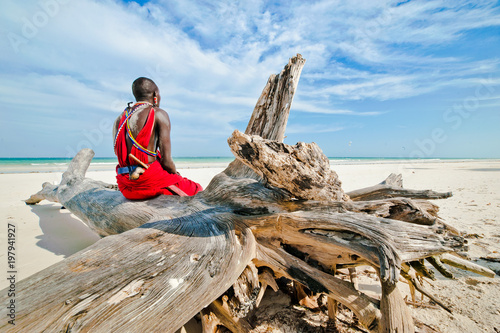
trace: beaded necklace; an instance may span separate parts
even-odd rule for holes
[[[130,126],[128,122],[131,116],[141,107],[145,105],[153,105],[148,102],[138,102],[130,109],[129,107],[125,108],[124,112],[126,117],[120,126],[115,137],[114,143],[114,147],[116,150],[116,147],[118,136],[126,123],[128,137],[131,139],[133,146],[142,152],[150,156],[156,157],[157,153],[149,150],[141,146],[136,140],[131,133]]]

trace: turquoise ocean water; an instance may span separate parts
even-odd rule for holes
[[[0,173],[22,173],[45,172],[61,172],[66,170],[71,160],[67,158],[0,158]],[[373,164],[398,163],[420,163],[446,161],[455,162],[466,161],[472,161],[476,159],[459,159],[435,158],[412,160],[405,158],[355,157],[344,157],[336,158],[329,158],[331,165]],[[177,168],[208,168],[225,167],[235,158],[231,157],[180,157],[174,158]],[[89,170],[98,171],[114,170],[117,163],[116,158],[109,158],[95,157],[92,161]]]
[[[0,158],[0,173],[22,173],[45,172],[58,172],[65,171],[72,159],[67,158]],[[227,157],[182,157],[173,159],[178,168],[195,168],[218,167],[225,167],[235,158]],[[114,157],[110,158],[94,157],[92,160],[89,170],[96,171],[114,170],[117,164],[117,159]]]

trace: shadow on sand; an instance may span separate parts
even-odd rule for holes
[[[43,234],[37,237],[38,241],[36,245],[57,255],[61,255],[67,257],[95,243],[100,237],[90,229],[82,222],[67,210],[61,210],[61,205],[56,203],[46,203],[41,205],[35,205],[31,206],[31,210],[39,217],[39,224]]]

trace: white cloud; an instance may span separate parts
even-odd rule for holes
[[[356,112],[351,110],[345,109],[340,109],[330,108],[326,106],[322,106],[317,103],[315,104],[304,102],[294,101],[292,107],[292,111],[298,111],[310,113],[324,114],[335,115],[342,115],[365,116],[374,116],[379,115],[385,112],[375,111]]]
[[[499,61],[495,59],[465,63],[448,63],[417,72],[406,74],[370,74],[352,71],[349,75],[344,75],[343,79],[339,79],[330,73],[326,73],[326,79],[335,77],[335,83],[318,87],[306,87],[307,95],[327,97],[331,95],[339,96],[346,100],[361,100],[367,98],[383,101],[417,96],[438,91],[444,88],[455,88],[472,87],[482,84],[494,85],[494,80],[488,78],[498,70]],[[322,73],[312,77],[316,80],[323,79]]]

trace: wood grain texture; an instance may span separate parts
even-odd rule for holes
[[[247,135],[235,130],[228,142],[232,152],[241,162],[248,166],[271,185],[287,190],[293,196],[298,199],[326,201],[344,201],[348,200],[341,187],[341,183],[336,173],[330,167],[329,160],[315,143],[308,144],[300,142],[293,146],[271,140],[267,140],[260,137]]]
[[[18,304],[16,325],[13,332],[64,331],[68,330],[100,332],[155,331],[173,332],[210,303],[231,286],[254,256],[255,244],[252,233],[235,231],[235,216],[222,212],[211,211],[166,221],[162,220],[145,224],[138,228],[116,235],[107,237],[73,256],[42,271],[31,278],[19,282],[16,298]],[[187,308],[180,307],[179,304],[190,304]]]
[[[266,139],[282,142],[283,140],[289,114],[293,99],[305,61],[299,53],[295,57],[291,58],[279,75],[271,75],[257,102],[253,113],[245,132],[247,134],[257,134]]]

